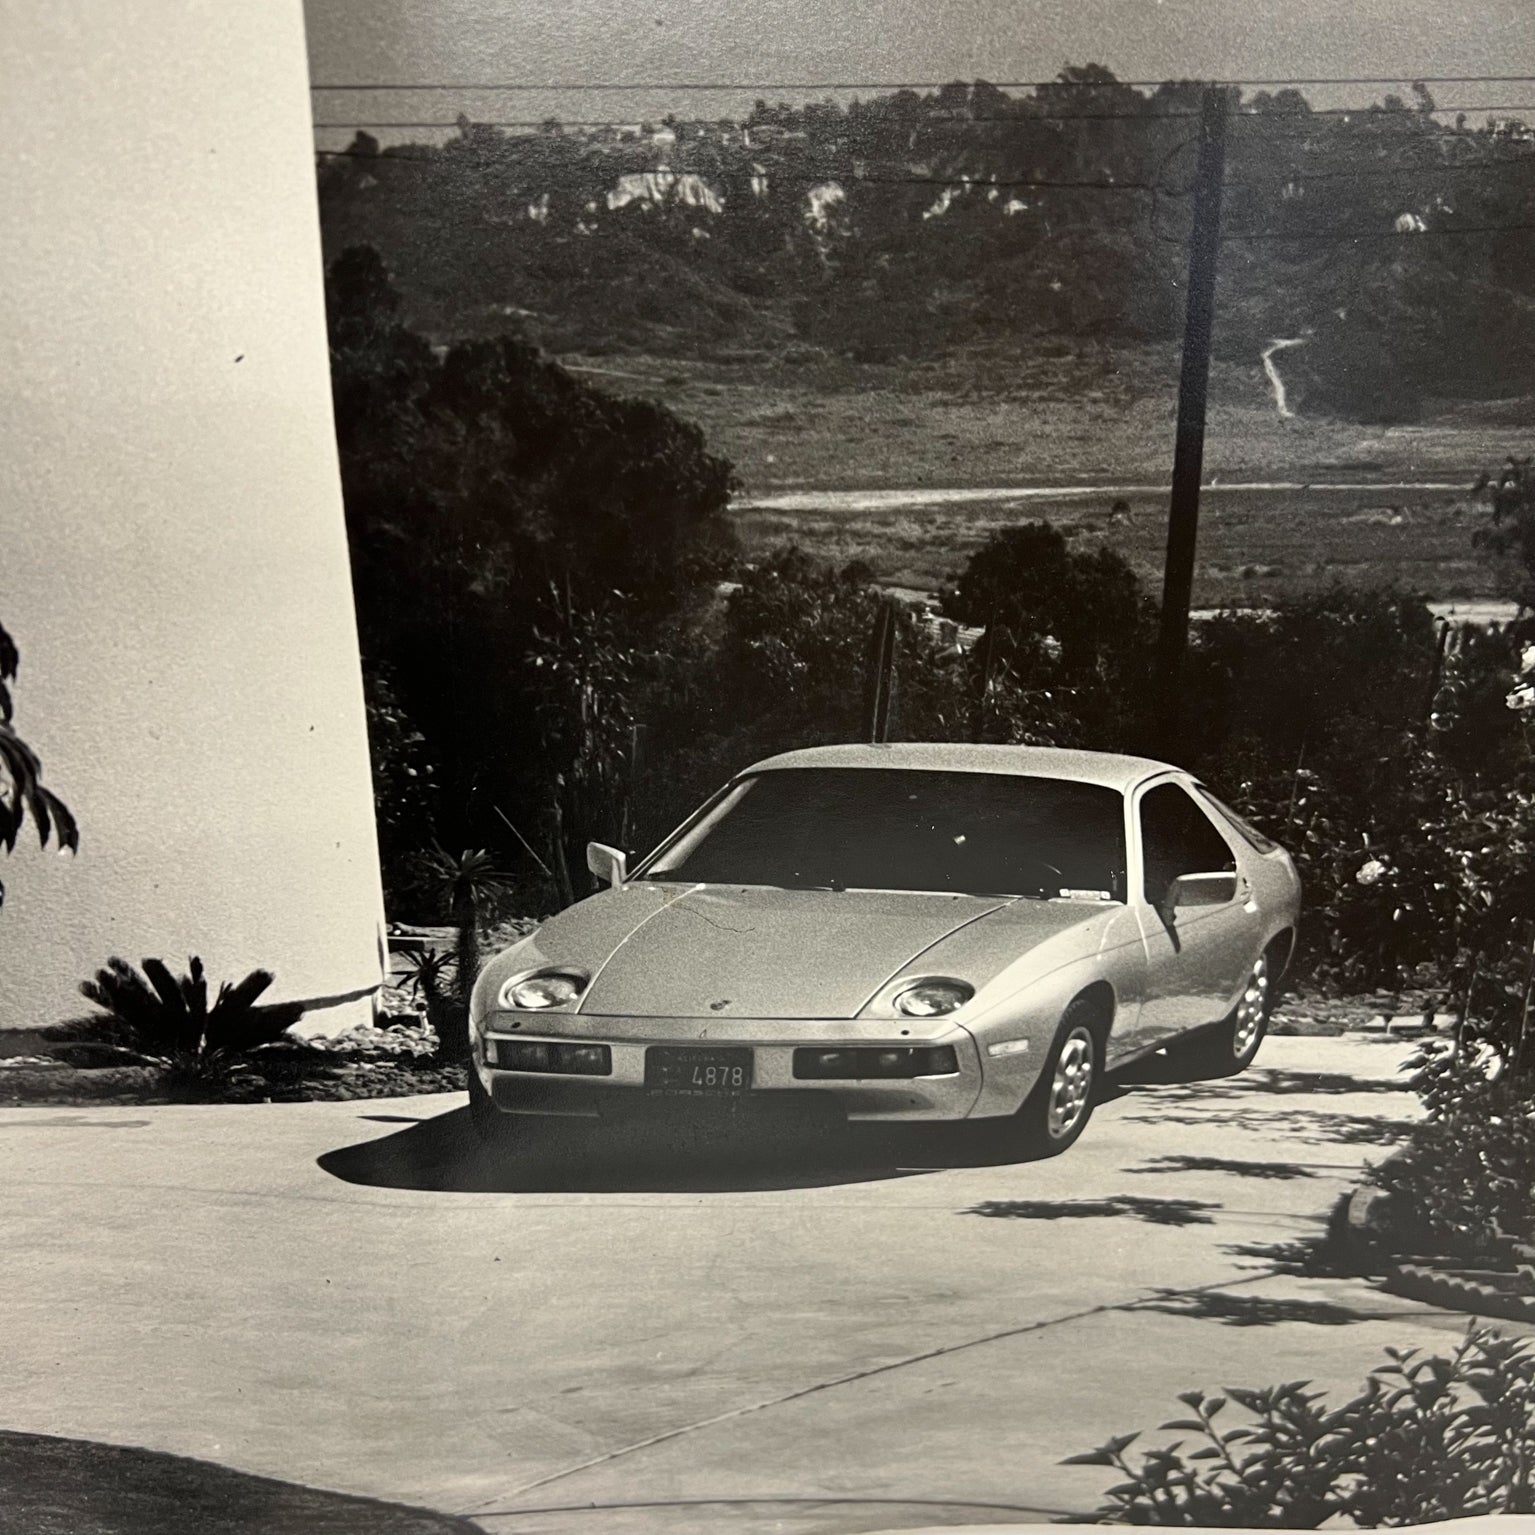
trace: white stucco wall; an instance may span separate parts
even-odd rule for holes
[[[76,985],[110,956],[203,957],[213,979],[236,978],[258,964],[277,972],[273,1000],[361,993],[379,982],[382,911],[360,681],[330,406],[301,1],[0,1],[0,616],[22,650],[16,721],[82,826],[78,858],[38,854],[34,835],[0,866],[9,897],[0,913],[0,1027],[31,1027],[85,1010]],[[328,1015],[332,1025],[368,1014],[365,1001]]]

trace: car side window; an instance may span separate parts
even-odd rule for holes
[[[1184,874],[1235,870],[1236,862],[1231,847],[1190,795],[1179,784],[1169,783],[1152,788],[1142,798],[1139,809],[1145,880],[1145,899],[1154,904],[1161,902],[1173,880]]]
[[[1267,855],[1278,850],[1279,845],[1228,805],[1213,794],[1203,784],[1195,785],[1203,800],[1218,812],[1221,817],[1238,832],[1243,839],[1258,852]]]

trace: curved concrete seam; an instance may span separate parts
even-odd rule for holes
[[[530,1517],[555,1514],[654,1509],[673,1509],[715,1506],[728,1507],[763,1505],[868,1505],[982,1509],[1001,1512],[1042,1516],[1047,1522],[1070,1517],[1068,1511],[1002,1503],[926,1497],[882,1497],[827,1493],[818,1495],[794,1494],[708,1498],[703,1497],[610,1502],[590,1502],[568,1505],[480,1510],[474,1518]]]

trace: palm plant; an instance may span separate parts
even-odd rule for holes
[[[159,959],[144,959],[141,973],[116,956],[91,979],[81,983],[80,992],[104,1011],[82,1022],[78,1036],[112,1047],[127,1060],[160,1068],[173,1092],[201,1093],[226,1081],[238,1057],[282,1038],[304,1013],[303,1003],[257,1005],[257,1000],[275,980],[270,972],[257,969],[237,983],[222,983],[210,1007],[203,962],[195,956],[189,960],[189,974],[177,979]]]
[[[483,903],[510,888],[513,876],[499,869],[490,853],[484,849],[466,850],[454,856],[436,844],[423,858],[421,884],[443,903],[455,928],[454,977],[458,1018],[437,1026],[440,1058],[461,1059],[467,1055],[467,1033],[455,1024],[467,1018],[473,987],[479,971],[479,924]],[[431,978],[434,988],[441,975],[440,970]],[[424,991],[430,1003],[433,991]]]
[[[11,635],[0,624],[0,846],[8,853],[13,852],[19,833],[30,816],[44,847],[52,837],[61,850],[77,851],[78,829],[74,818],[62,801],[41,783],[41,765],[35,752],[20,736],[13,725],[13,707],[9,684],[16,679],[20,656]],[[0,905],[4,902],[5,888],[0,881]]]

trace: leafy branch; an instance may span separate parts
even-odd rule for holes
[[[8,854],[13,852],[18,838],[29,817],[38,832],[40,845],[46,847],[52,838],[61,851],[77,852],[79,839],[77,823],[65,803],[41,783],[42,767],[34,750],[23,740],[14,726],[13,705],[10,685],[15,681],[19,667],[19,651],[10,634],[0,624],[0,847]],[[4,903],[5,887],[0,882],[0,906]]]
[[[1215,1397],[1193,1389],[1178,1396],[1190,1415],[1164,1422],[1160,1429],[1194,1435],[1196,1447],[1185,1452],[1183,1438],[1133,1457],[1127,1453],[1139,1434],[1121,1434],[1063,1464],[1113,1468],[1125,1479],[1107,1489],[1098,1522],[1170,1526],[1242,1526],[1310,1529],[1341,1520],[1363,1528],[1533,1510],[1531,1429],[1535,1427],[1535,1351],[1530,1343],[1474,1327],[1448,1358],[1388,1348],[1386,1361],[1371,1372],[1362,1393],[1336,1406],[1304,1380],[1258,1389],[1229,1388]],[[1226,1427],[1217,1421],[1232,1404],[1245,1416]]]

